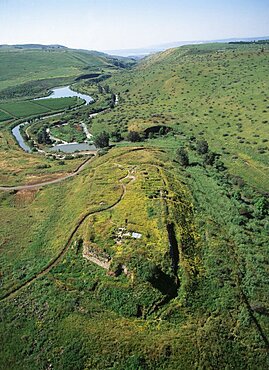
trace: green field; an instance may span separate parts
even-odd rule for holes
[[[61,110],[65,109],[69,107],[72,107],[76,105],[81,105],[83,104],[83,100],[79,98],[73,97],[69,97],[65,98],[61,98],[53,99],[54,98],[38,100],[34,102],[34,103],[47,108],[51,110]]]
[[[46,113],[50,111],[50,109],[30,101],[22,101],[24,102],[6,103],[0,105],[0,109],[4,109],[6,111],[11,115],[16,118],[22,118],[35,115],[42,114]]]
[[[13,118],[11,115],[1,110],[0,111],[0,122],[3,121],[9,120]]]
[[[57,111],[67,109],[83,103],[81,99],[79,100],[75,97],[70,97],[66,98],[52,99],[47,99],[35,101],[20,101],[0,104],[0,111],[1,109],[10,114],[10,116],[4,113],[0,118],[0,122],[9,119],[10,117],[17,118],[23,118],[32,116],[41,115],[53,111]]]
[[[102,148],[80,173],[59,183],[37,188],[21,188],[0,192],[0,218],[1,222],[0,253],[0,368],[16,370],[57,369],[170,370],[269,369],[268,239],[269,223],[269,146],[268,126],[269,120],[269,45],[204,44],[185,46],[149,56],[132,68],[115,74],[98,85],[87,80],[78,82],[75,88],[94,97],[95,102],[53,117],[36,120],[26,129],[32,140],[36,140],[40,129],[49,128],[55,137],[70,139],[80,130],[78,124],[84,121],[95,136],[104,131],[111,133],[111,148]],[[50,155],[24,153],[17,146],[9,130],[11,124],[3,122],[0,126],[0,185],[34,184],[66,175],[82,163],[83,159],[57,159]],[[56,111],[69,101],[40,100],[0,104],[6,112],[28,115],[32,107]],[[113,93],[119,97],[118,105],[111,104]],[[90,114],[106,109],[93,119]]]

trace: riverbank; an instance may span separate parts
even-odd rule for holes
[[[71,153],[82,152],[84,153],[88,151],[91,152],[96,151],[95,146],[86,142],[84,143],[65,142],[52,146],[49,150],[49,152],[58,152]],[[76,91],[71,90],[69,86],[58,88],[52,89],[51,96],[34,99],[36,101],[52,98],[57,99],[62,98],[73,97],[75,96],[79,99],[83,99],[87,105],[95,100],[92,97],[88,95],[75,92]],[[25,140],[21,132],[22,128],[26,125],[28,125],[33,122],[26,121],[19,124],[12,129],[12,133],[20,147],[26,152],[31,153],[33,149],[26,142],[32,139],[28,133],[27,135],[28,140]],[[41,119],[46,119],[60,115],[65,112],[60,112],[51,115],[47,115],[39,117]],[[87,138],[91,138],[92,136],[89,132],[85,124],[84,123],[83,129]],[[38,147],[38,143],[34,142],[34,149],[42,153],[47,153],[46,151],[42,150]],[[62,141],[61,139],[55,138],[55,141]],[[78,109],[78,107],[73,109]]]

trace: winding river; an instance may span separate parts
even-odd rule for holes
[[[85,94],[82,94],[74,91],[69,87],[71,86],[67,86],[63,87],[58,87],[51,90],[52,92],[49,96],[45,97],[37,98],[33,100],[42,100],[52,98],[56,98],[73,97],[75,96],[80,98],[86,101],[86,104],[92,103],[94,99],[90,96]]]
[[[85,94],[78,93],[70,89],[70,86],[63,87],[59,87],[52,89],[52,93],[49,96],[35,99],[33,100],[41,100],[51,98],[55,98],[72,97],[76,96],[80,98],[85,100],[86,104],[92,103],[94,99],[90,96]],[[60,151],[66,153],[73,153],[79,151],[92,151],[97,150],[95,146],[86,142],[84,143],[70,143],[58,144],[51,147],[48,151],[54,152],[58,152]],[[19,145],[23,150],[27,152],[31,152],[31,149],[27,143],[22,136],[20,131],[23,126],[29,124],[29,122],[25,122],[15,126],[12,130],[12,134],[16,139]],[[49,118],[55,116],[63,114],[61,113],[57,113],[44,117]]]

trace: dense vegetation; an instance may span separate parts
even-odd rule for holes
[[[94,96],[96,103],[47,119],[33,121],[27,132],[35,139],[47,128],[72,132],[80,120],[85,123],[102,149],[79,175],[63,182],[38,189],[21,189],[0,193],[1,245],[2,252],[0,261],[1,281],[1,367],[7,369],[215,369],[265,369],[269,367],[268,243],[269,221],[268,125],[269,121],[268,68],[269,48],[266,44],[218,44],[186,46],[151,56],[132,69],[113,73],[112,77],[101,82],[94,82],[89,78],[77,80],[76,89]],[[23,153],[17,149],[3,122],[1,126],[1,183],[8,184],[28,182],[57,174],[57,166],[61,175],[79,163],[80,159],[64,160],[62,164],[52,157]],[[93,119],[91,113],[106,110]],[[108,149],[109,138],[114,147]]]

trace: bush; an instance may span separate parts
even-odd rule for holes
[[[196,142],[198,143],[197,144],[196,149],[198,154],[204,154],[208,153],[208,142],[205,140],[200,140]]]
[[[104,148],[109,146],[109,134],[106,132],[104,131],[99,134],[95,136],[94,141],[95,146],[98,148]]]
[[[115,142],[119,142],[123,140],[123,138],[120,131],[115,131],[111,133],[111,140]]]
[[[187,151],[182,147],[181,147],[177,150],[176,155],[178,160],[181,165],[185,167],[189,165],[189,159]]]
[[[204,165],[210,165],[212,166],[214,164],[216,156],[216,154],[212,152],[209,152],[205,154],[203,162]]]
[[[262,218],[268,215],[269,211],[269,203],[268,199],[265,198],[267,197],[261,196],[257,198],[256,199],[254,205],[254,213],[257,218]]]
[[[141,136],[138,132],[134,131],[129,131],[127,136],[127,140],[133,142],[139,142],[143,140]]]

